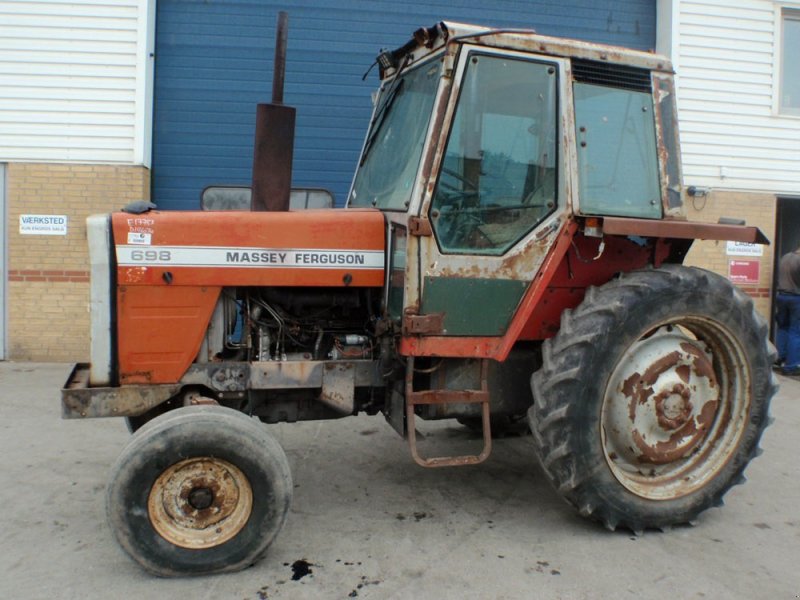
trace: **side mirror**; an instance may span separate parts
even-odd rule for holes
[[[214,185],[205,187],[201,193],[200,205],[202,210],[209,211],[225,211],[229,210],[244,211],[250,211],[252,192],[250,186],[238,185]],[[292,188],[290,196],[290,209],[295,210],[325,208],[334,208],[334,197],[331,191],[321,188]]]

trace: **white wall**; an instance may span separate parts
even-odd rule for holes
[[[800,194],[800,117],[779,115],[777,111],[777,93],[780,44],[780,6],[800,7],[800,2],[781,2],[769,0],[671,0],[671,21],[659,23],[659,49],[670,51],[678,74],[678,100],[685,184],[727,189]]]
[[[0,161],[85,162],[149,164],[149,147],[152,59],[149,55],[152,48],[154,0],[49,0],[0,0]]]

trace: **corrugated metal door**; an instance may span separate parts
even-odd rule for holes
[[[362,76],[382,47],[395,48],[406,42],[416,28],[445,19],[504,27],[534,28],[541,33],[647,49],[655,47],[655,0],[530,0],[497,0],[491,3],[430,1],[401,3],[378,0],[343,0],[337,3],[309,0],[288,9],[290,19],[285,102],[298,108],[293,185],[323,187],[333,190],[338,204],[344,203],[371,110],[370,92],[378,85],[375,72],[362,82]],[[153,167],[153,200],[163,209],[197,209],[203,187],[218,183],[250,183],[256,103],[270,101],[276,15],[287,3],[264,0],[159,0],[157,7]]]

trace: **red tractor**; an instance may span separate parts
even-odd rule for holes
[[[767,424],[769,402],[776,390],[766,325],[747,296],[717,274],[681,265],[694,239],[768,243],[758,229],[740,224],[688,223],[684,213],[672,67],[659,55],[509,30],[443,22],[417,31],[407,45],[378,57],[381,85],[345,209],[169,212],[148,210],[90,217],[88,224],[91,264],[91,365],[77,365],[62,393],[65,418],[123,416],[135,432],[116,464],[108,492],[109,521],[121,546],[146,569],[160,575],[220,572],[244,568],[263,556],[285,520],[293,491],[287,458],[262,424],[379,413],[408,440],[414,460],[426,467],[473,465],[488,458],[494,429],[528,422],[542,468],[560,495],[586,518],[637,532],[692,521],[740,481]],[[422,457],[415,439],[415,420],[448,418],[482,429],[484,446],[476,455]],[[253,205],[288,206],[288,176],[256,168]],[[263,117],[278,131],[293,115],[276,103]],[[285,161],[278,139],[264,150]]]

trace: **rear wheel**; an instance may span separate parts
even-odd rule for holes
[[[240,570],[254,563],[263,556],[285,521],[292,495],[291,476],[285,454],[279,445],[259,422],[233,410],[214,406],[199,406],[175,409],[150,421],[135,434],[116,462],[107,495],[108,519],[116,539],[127,553],[149,572],[163,576],[215,573]]]
[[[758,442],[768,419],[768,404],[777,387],[771,372],[772,353],[765,324],[755,311],[751,300],[721,277],[699,269],[672,266],[630,273],[601,287],[589,289],[583,303],[573,311],[565,311],[559,333],[543,345],[544,365],[532,378],[534,401],[528,415],[541,464],[559,493],[583,515],[602,522],[611,530],[621,525],[635,531],[693,521],[702,510],[720,504],[729,487],[743,480],[743,471],[758,448]]]

